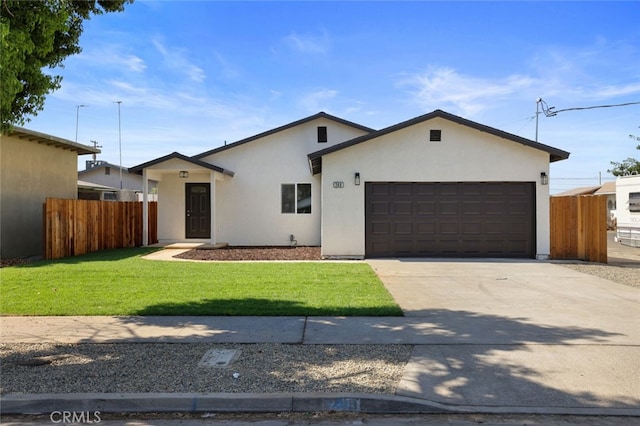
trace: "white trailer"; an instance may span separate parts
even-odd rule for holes
[[[616,181],[616,214],[617,222],[616,241],[625,245],[636,247],[640,247],[640,175],[620,176]]]

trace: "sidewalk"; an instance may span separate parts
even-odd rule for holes
[[[513,344],[513,336],[524,331],[519,324],[506,325],[488,341],[476,328],[487,324],[466,324],[467,331],[449,335],[436,325],[448,320],[444,318],[406,317],[78,317],[1,317],[2,343],[108,343],[198,342],[225,343],[281,343],[311,345],[336,344],[397,344],[416,345],[396,395],[326,393],[247,394],[69,394],[5,395],[2,399],[3,414],[61,411],[140,412],[172,411],[195,412],[199,411],[270,412],[293,411],[352,411],[366,413],[517,413],[640,416],[638,400],[638,371],[632,361],[626,365],[623,361],[637,359],[637,347],[620,345],[596,348],[584,342],[578,345]],[[456,386],[463,390],[460,395],[438,394],[441,377],[460,382]],[[522,379],[528,372],[520,369],[517,374],[496,374],[514,365],[526,365],[529,372],[535,372],[538,382]],[[627,376],[616,388],[619,398],[599,394],[609,388],[606,378],[613,375],[616,379]],[[612,345],[620,336],[611,336],[612,342],[601,340],[599,344]],[[556,383],[544,383],[545,375]],[[536,340],[530,332],[526,339]]]

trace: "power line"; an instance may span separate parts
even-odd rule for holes
[[[582,107],[564,108],[566,109],[555,110],[555,107],[548,107],[545,101],[540,98],[539,97],[538,102],[542,106],[542,111],[546,117],[551,117],[556,116],[559,112],[573,111],[586,110],[602,108],[607,108],[627,106],[640,104],[640,101],[636,102],[631,102],[619,104],[612,104]]]

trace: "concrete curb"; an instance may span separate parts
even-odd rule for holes
[[[85,394],[11,394],[3,396],[0,400],[1,414],[48,414],[56,411],[65,412],[134,413],[167,412],[183,412],[187,413],[208,412],[250,413],[255,412],[308,412],[329,411],[380,414],[438,414],[442,413],[457,414],[479,413],[486,414],[538,414],[612,416],[640,416],[640,408],[576,407],[523,407],[461,406],[449,405],[415,398],[390,395],[355,393],[276,393],[272,394],[250,393],[177,393],[173,394],[159,393],[89,393]]]

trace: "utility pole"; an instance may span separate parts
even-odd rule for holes
[[[98,142],[94,140],[89,141],[94,145],[94,149],[102,148],[104,146],[98,145]],[[93,153],[92,155],[94,166],[96,165],[97,159],[97,153]]]
[[[122,167],[122,154],[121,133],[121,105],[122,101],[116,101],[114,102],[118,104],[118,119],[119,141],[119,159],[120,181],[120,190],[124,189],[123,188]]]

